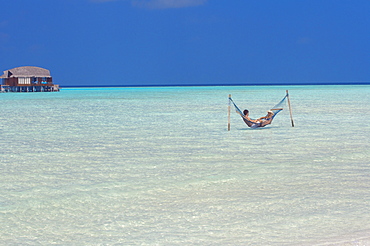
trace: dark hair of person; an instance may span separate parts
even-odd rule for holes
[[[249,112],[250,111],[246,109],[243,111],[244,115],[247,115]]]

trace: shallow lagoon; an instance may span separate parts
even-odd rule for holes
[[[1,93],[1,141],[0,218],[2,226],[0,245],[47,245],[51,244],[70,245],[218,245],[355,245],[370,239],[370,174],[369,129],[370,85],[357,86],[284,86],[188,87],[114,88],[81,88],[63,89],[58,93]],[[227,97],[230,93],[239,107],[249,109],[251,116],[256,118],[264,115],[268,109],[284,97],[286,88],[290,92],[295,128],[291,127],[288,109],[281,112],[270,127],[259,129],[249,129],[236,113],[232,112],[231,131],[227,132]]]

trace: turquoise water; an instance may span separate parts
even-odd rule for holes
[[[0,245],[261,245],[366,245],[370,236],[370,153],[369,149],[370,97],[370,85],[356,86],[182,87],[62,89],[59,93],[0,93],[1,106],[0,179]],[[283,110],[269,127],[258,129],[249,129],[233,110],[231,117],[231,131],[227,131],[227,118],[228,94],[232,94],[233,99],[242,109],[249,108],[252,119],[263,116],[267,110],[285,96],[285,89],[289,89],[295,126],[291,128],[289,110]]]

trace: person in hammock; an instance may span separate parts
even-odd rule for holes
[[[249,110],[245,109],[243,112],[244,115],[242,115],[244,121],[248,126],[252,128],[263,127],[271,123],[272,122],[274,113],[272,111],[268,111],[267,115],[254,120],[249,117]]]
[[[269,124],[271,124],[271,123],[273,119],[274,114],[270,109],[267,113],[267,115],[259,118],[258,120],[262,121],[261,122],[261,127],[263,127]]]

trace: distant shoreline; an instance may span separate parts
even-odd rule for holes
[[[302,83],[298,84],[286,83],[257,83],[241,84],[243,83],[237,84],[169,84],[147,85],[61,85],[63,84],[59,85],[64,88],[95,88],[102,87],[106,88],[119,87],[125,88],[126,87],[213,87],[218,86],[222,87],[227,86],[298,86],[321,85],[370,85],[370,82],[345,82],[341,83]]]

